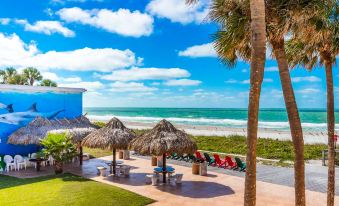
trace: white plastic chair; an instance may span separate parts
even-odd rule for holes
[[[37,154],[35,153],[31,153],[29,156],[30,159],[36,159],[37,158]],[[34,165],[35,169],[36,167],[38,165],[34,162],[30,162],[30,165]]]
[[[27,163],[25,159],[20,155],[15,155],[14,157],[14,161],[16,164],[17,170],[19,170],[24,167],[26,171],[27,165]]]
[[[48,158],[49,165],[52,166],[56,163],[55,162],[54,158],[50,155]]]
[[[7,155],[4,156],[4,161],[6,164],[6,171],[9,172],[11,168],[12,171],[13,169],[13,167],[15,171],[16,169],[16,165],[14,159],[11,157],[13,156]]]

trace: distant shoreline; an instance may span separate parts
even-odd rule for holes
[[[221,126],[196,125],[174,124],[176,127],[183,130],[189,134],[197,136],[220,136],[239,135],[246,136],[247,133],[246,128],[232,128]],[[289,131],[281,131],[270,129],[259,129],[258,137],[263,138],[276,139],[284,141],[288,140],[291,141],[292,139]],[[327,144],[327,134],[323,132],[304,132],[304,144]],[[128,127],[132,129],[149,129],[153,127],[156,123],[151,123],[130,121],[126,121],[122,120],[124,124]],[[100,119],[90,118],[91,122],[92,121],[108,122],[107,121]]]

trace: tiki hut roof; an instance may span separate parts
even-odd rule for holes
[[[125,127],[122,122],[118,119],[114,117],[106,124],[106,126],[95,131],[90,134],[82,141],[82,145],[88,147],[92,148],[113,149],[127,149],[128,147],[129,142],[136,137],[136,136],[133,131]]]
[[[32,144],[40,144],[40,140],[45,138],[49,131],[62,129],[67,130],[67,129],[84,128],[98,128],[92,124],[85,116],[81,116],[73,119],[57,119],[49,120],[41,117],[37,117],[26,126],[19,129],[10,135],[8,139],[8,143],[13,144],[25,144],[23,145]]]
[[[197,146],[195,142],[184,132],[175,128],[171,123],[166,120],[162,120],[151,130],[145,133],[139,137],[131,141],[129,148],[141,154],[146,155],[153,155],[158,156],[162,155],[166,153],[175,153],[182,154],[187,153],[192,154],[197,150]]]

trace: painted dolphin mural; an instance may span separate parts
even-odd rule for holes
[[[6,109],[9,113],[13,113],[14,112],[13,108],[13,104],[6,105],[1,103],[0,104],[0,109]]]
[[[51,119],[57,116],[59,113],[64,111],[64,109],[52,112],[43,113],[38,111],[36,107],[37,104],[35,102],[27,111],[21,112],[16,112],[8,110],[10,113],[0,115],[0,123],[10,124],[17,125],[24,125],[28,123],[34,119],[35,118],[39,116],[44,118]]]

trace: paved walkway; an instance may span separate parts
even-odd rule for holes
[[[294,187],[294,169],[292,168],[280,167],[263,165],[261,164],[257,164],[257,180],[270,183],[292,187]],[[308,190],[325,193],[327,192],[327,167],[318,165],[305,164],[305,173],[306,179],[305,177],[306,189]],[[219,173],[240,177],[245,177],[245,173],[216,167],[208,167],[209,171],[213,171]],[[191,167],[191,163],[188,163],[184,161],[170,160],[167,162],[178,165],[189,167]],[[339,195],[339,168],[336,168],[336,195]],[[144,158],[148,159],[148,157],[140,156],[140,158]]]
[[[132,166],[131,174],[129,178],[119,178],[111,176],[105,177],[98,177],[96,174],[96,166],[105,165],[103,160],[111,160],[111,157],[107,157],[85,161],[82,167],[75,166],[65,168],[65,170],[106,184],[114,185],[151,198],[157,201],[153,206],[184,206],[188,205],[201,206],[211,205],[216,206],[232,206],[243,205],[244,178],[227,174],[210,171],[208,176],[202,176],[192,175],[190,167],[178,165],[173,165],[178,173],[184,173],[183,182],[181,186],[162,185],[156,186],[145,184],[145,175],[152,173],[152,168],[148,159],[133,156],[131,160],[124,160],[124,164]],[[282,185],[279,185],[261,181],[257,181],[257,205],[264,206],[294,205],[294,188]],[[307,190],[306,192],[307,198],[307,205],[315,206],[324,205],[326,202],[326,194]],[[43,168],[42,172],[38,174],[31,168],[24,171],[9,173],[10,175],[20,177],[28,177],[45,175],[49,174],[53,174],[52,168]],[[336,202],[339,203],[339,196],[336,196]]]

